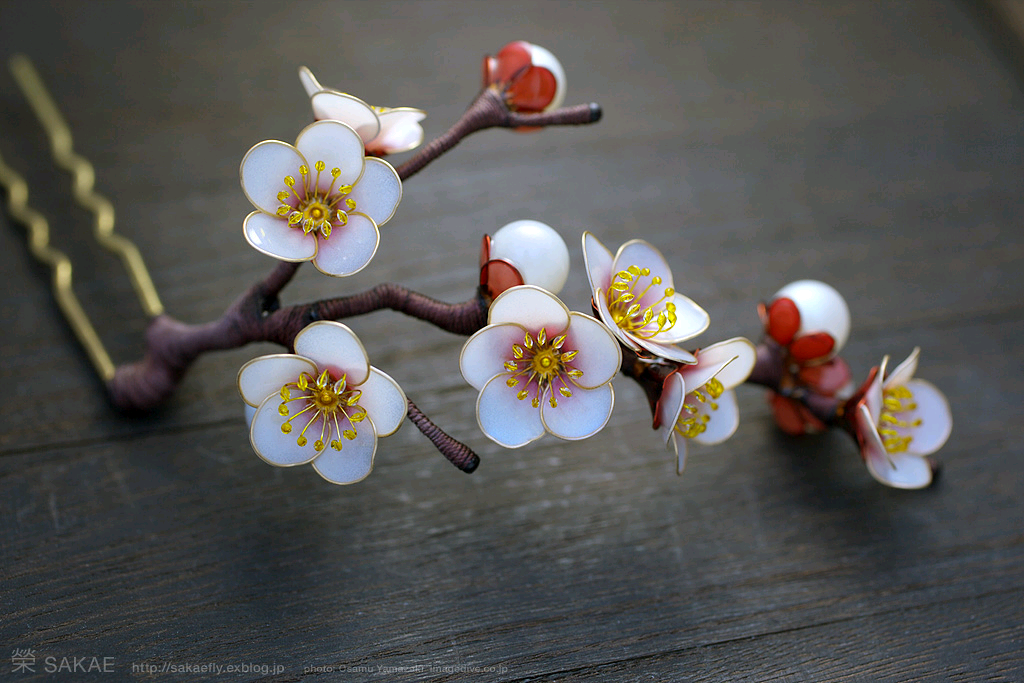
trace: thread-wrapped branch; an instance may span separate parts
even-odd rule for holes
[[[518,113],[510,110],[501,92],[494,88],[489,87],[483,89],[456,123],[447,131],[426,145],[413,157],[396,168],[403,182],[449,150],[473,132],[493,127],[543,127],[555,125],[583,125],[597,122],[601,117],[602,111],[599,105],[594,103],[556,109],[549,112],[530,114]]]
[[[467,473],[471,473],[476,470],[480,462],[479,456],[466,445],[456,440],[438,427],[409,399],[407,416],[417,427],[454,466]]]

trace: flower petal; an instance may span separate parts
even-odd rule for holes
[[[327,481],[341,485],[355,483],[367,477],[373,469],[374,459],[377,446],[377,436],[371,418],[358,425],[356,439],[350,440],[339,436],[343,450],[337,451],[328,445],[313,462],[313,468]]]
[[[299,179],[299,167],[307,162],[296,148],[286,143],[274,140],[258,143],[247,152],[240,165],[240,176],[242,189],[249,201],[257,208],[269,214],[274,214],[281,203],[277,198],[278,193],[289,190],[283,179],[288,176]]]
[[[885,378],[882,385],[883,389],[895,386],[905,385],[913,378],[917,370],[920,353],[920,347],[915,347],[911,354]]]
[[[820,433],[826,429],[826,425],[817,418],[805,407],[797,401],[771,392],[769,396],[769,401],[773,414],[774,421],[782,431],[790,435],[797,436],[807,434]],[[874,429],[873,424],[870,429]]]
[[[402,185],[396,170],[386,161],[374,158],[366,158],[363,175],[347,198],[356,201],[355,211],[369,216],[378,227],[383,226],[393,216],[402,197]]]
[[[315,376],[318,372],[316,365],[311,361],[303,357],[291,354],[274,354],[253,359],[242,365],[237,378],[237,387],[244,401],[250,406],[257,407],[269,396],[278,394],[286,383],[295,382],[303,371]]]
[[[493,324],[509,322],[516,323],[535,334],[542,328],[546,330],[548,338],[552,338],[565,331],[569,324],[569,310],[559,299],[545,290],[534,286],[526,285],[507,290],[493,301],[490,308],[488,323]]]
[[[680,437],[673,433],[671,435],[671,442],[676,452],[677,462],[677,476],[681,476],[684,471],[687,459],[688,449],[687,439]]]
[[[869,471],[876,480],[888,486],[904,489],[918,489],[927,487],[932,482],[932,471],[930,463],[924,458],[906,453],[887,454],[877,431],[873,427],[862,432],[860,426],[872,418],[866,406],[862,404],[859,408],[858,430],[863,438],[862,454]]]
[[[878,425],[883,405],[882,379],[884,376],[889,359],[888,355],[884,356],[873,381],[866,391],[864,398],[864,404],[868,409],[871,416],[873,425]]]
[[[314,266],[325,274],[337,277],[345,277],[358,272],[367,266],[374,256],[379,245],[380,236],[377,227],[370,218],[360,213],[353,213],[348,215],[347,225],[335,227],[329,239],[319,238],[318,252],[313,261]]]
[[[766,333],[782,346],[789,346],[801,326],[800,314],[799,309],[794,301],[786,297],[778,297],[766,310],[767,319],[766,328]]]
[[[490,380],[480,392],[477,402],[477,414],[479,425],[484,434],[497,443],[507,448],[519,448],[543,436],[545,430],[541,418],[539,409],[533,407],[530,399],[520,400],[516,396],[517,390],[506,386],[504,375],[498,375]]]
[[[582,241],[585,266],[592,293],[599,289],[606,291],[611,281],[614,256],[591,232],[587,231],[583,233]]]
[[[371,366],[369,376],[365,382],[358,386],[362,393],[358,404],[366,410],[376,429],[379,437],[391,436],[401,426],[408,411],[408,401],[403,391],[396,381],[388,375]]]
[[[799,336],[789,344],[789,352],[795,361],[801,364],[831,358],[836,347],[836,341],[828,332],[813,332]]]
[[[290,416],[283,416],[279,414],[280,396],[271,394],[260,405],[252,421],[250,429],[250,441],[254,450],[259,457],[270,464],[284,467],[305,464],[316,458],[317,452],[313,445],[321,431],[320,420],[314,420],[306,430],[307,442],[305,446],[299,446],[297,440],[302,430],[310,422],[312,410],[296,417],[291,421],[292,431],[286,434],[281,431],[282,425],[298,412],[294,410]]]
[[[369,105],[357,97],[331,90],[322,90],[311,94],[311,103],[315,118],[319,120],[331,120],[343,122],[354,129],[364,144],[374,139],[380,131],[380,123],[376,114]]]
[[[931,465],[925,458],[905,453],[890,454],[888,460],[877,460],[869,459],[865,462],[870,472],[879,482],[895,488],[908,489],[922,489],[930,485],[933,476]]]
[[[344,123],[334,120],[322,120],[309,125],[300,133],[296,142],[296,147],[308,163],[309,170],[314,179],[317,175],[314,165],[319,161],[325,162],[325,171],[320,173],[318,186],[321,192],[326,192],[333,182],[335,188],[344,185],[355,185],[363,172],[364,153],[362,141],[354,129]],[[341,172],[336,181],[332,176],[333,168],[339,168]]]
[[[676,307],[677,320],[672,327],[659,333],[653,337],[652,341],[667,344],[675,344],[699,335],[708,328],[710,321],[709,314],[695,302],[686,296],[676,293],[672,300]],[[658,310],[664,309],[663,303]]]
[[[597,312],[600,319],[609,328],[619,341],[627,347],[635,351],[643,350],[638,340],[627,333],[616,324],[607,302],[607,295],[603,289],[598,288],[594,293],[593,303],[596,304]],[[691,360],[687,361],[691,363],[696,361],[690,356]]]
[[[307,95],[311,96],[323,88],[310,70],[305,66],[300,66],[298,70],[299,78]]]
[[[705,430],[693,438],[697,442],[706,445],[712,445],[720,443],[731,437],[735,432],[739,423],[738,407],[735,392],[730,390],[723,393],[718,399],[714,399],[714,404],[718,406],[714,411],[706,404],[701,404],[701,414],[711,417],[705,424]]]
[[[686,390],[683,378],[679,372],[673,372],[664,381],[661,394],[658,401],[655,422],[655,427],[664,442],[668,442],[681,412],[685,397]]]
[[[590,316],[573,311],[570,315],[570,322],[562,349],[566,352],[576,350],[578,354],[571,362],[572,367],[583,372],[582,378],[571,380],[578,386],[584,389],[593,389],[605,384],[613,379],[619,371],[622,361],[621,348],[616,338],[604,324]]]
[[[349,387],[357,386],[365,382],[371,370],[364,347],[356,335],[344,324],[333,321],[317,321],[306,327],[296,335],[293,345],[297,355],[303,356],[316,364],[320,371],[327,369],[337,380],[344,374]]]
[[[380,123],[380,131],[372,141],[366,144],[367,152],[386,154],[395,154],[411,150],[417,147],[422,143],[424,136],[424,131],[419,122],[426,118],[426,113],[421,110],[407,107],[400,107],[388,110],[378,115]]]
[[[706,360],[701,357],[701,353],[698,351],[696,364],[689,366],[681,367],[678,371],[684,382],[686,392],[691,393],[701,388],[720,373],[731,363],[732,359],[724,361],[720,359],[710,358]]]
[[[243,224],[243,233],[247,242],[257,251],[281,260],[295,262],[308,261],[316,256],[318,247],[316,234],[305,234],[303,230],[291,227],[286,220],[257,211],[248,215]]]
[[[460,368],[466,381],[480,391],[488,381],[497,375],[509,372],[504,367],[505,362],[513,359],[512,344],[523,344],[526,329],[516,324],[504,323],[496,325],[488,325],[472,335],[463,347],[460,356]]]
[[[592,390],[573,389],[571,398],[557,395],[557,407],[552,407],[548,401],[548,393],[541,401],[540,411],[544,425],[548,432],[561,439],[576,440],[587,438],[595,434],[605,426],[611,414],[614,403],[614,395],[612,387],[609,383]]]
[[[481,267],[480,283],[486,287],[488,295],[493,299],[508,289],[525,284],[522,274],[511,262],[499,259],[492,259],[485,262]]]
[[[673,345],[663,344],[648,340],[630,338],[634,345],[660,358],[671,360],[686,364],[691,364],[696,363],[696,357],[691,353],[683,349]]]
[[[698,366],[726,361],[731,361],[719,373],[713,376],[727,389],[731,389],[745,382],[749,376],[756,362],[756,347],[746,338],[739,337],[715,343],[697,352]]]
[[[531,44],[525,41],[515,41],[507,44],[497,54],[495,68],[492,73],[493,78],[492,82],[506,83],[515,75],[525,68],[531,65],[532,57],[530,49]]]
[[[924,380],[914,379],[904,385],[913,393],[913,401],[918,406],[915,411],[898,414],[900,418],[912,422],[917,419],[921,419],[921,425],[906,432],[913,436],[908,448],[910,453],[922,456],[933,453],[943,446],[951,433],[952,423],[951,409],[944,394],[932,384]]]
[[[657,276],[661,278],[661,284],[650,289],[647,294],[634,302],[645,307],[660,299],[664,289],[674,288],[671,269],[658,249],[644,240],[635,239],[627,242],[620,247],[614,259],[613,272],[625,270],[630,266],[636,266],[641,269],[650,268],[650,278]]]

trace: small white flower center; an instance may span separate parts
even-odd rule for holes
[[[638,302],[644,297],[651,288],[662,284],[662,279],[658,276],[651,277],[651,269],[631,265],[625,270],[618,272],[613,278],[607,293],[607,301],[614,323],[621,329],[638,338],[649,339],[673,327],[677,319],[675,304],[671,300],[675,294],[673,288],[666,288],[661,299],[643,308]],[[647,287],[640,290],[641,282],[650,277]]]
[[[539,407],[541,395],[550,387],[549,405],[553,408],[558,407],[556,393],[567,398],[572,396],[569,378],[576,379],[583,376],[583,372],[572,365],[579,352],[578,350],[564,350],[565,334],[548,341],[545,328],[541,328],[535,339],[528,331],[525,335],[523,345],[513,344],[511,348],[512,358],[503,364],[509,375],[506,381],[507,387],[514,388],[523,383],[527,385],[517,393],[517,399],[522,400],[530,399],[531,385],[536,380],[536,393],[531,402],[533,407]]]
[[[314,444],[314,449],[321,452],[327,442],[337,451],[342,450],[342,436],[349,441],[357,437],[356,424],[366,419],[366,410],[357,404],[361,396],[361,390],[346,390],[346,379],[344,375],[335,382],[325,369],[317,379],[303,371],[295,382],[285,384],[280,391],[282,402],[278,408],[280,416],[288,416],[290,412],[289,403],[298,402],[302,408],[288,418],[281,426],[281,431],[287,435],[293,431],[292,420],[304,414],[309,417],[295,442],[302,448],[308,443],[305,433],[313,422],[321,418],[321,432]],[[304,393],[293,398],[290,392],[294,389]],[[342,422],[347,422],[348,429],[342,429]]]
[[[346,196],[354,189],[349,185],[334,186],[342,171],[338,168],[331,169],[332,182],[326,191],[319,190],[320,175],[327,169],[324,161],[318,161],[313,165],[316,172],[315,178],[311,176],[309,168],[303,164],[299,169],[302,184],[298,184],[293,176],[287,176],[282,180],[288,189],[278,193],[277,198],[282,204],[277,210],[277,215],[286,219],[291,227],[304,230],[305,235],[316,231],[325,239],[329,238],[334,227],[347,225],[348,213],[356,209],[356,201]]]
[[[719,406],[716,401],[725,391],[724,386],[716,378],[712,378],[704,385],[688,395],[687,398],[693,397],[694,402],[684,401],[683,408],[674,427],[676,433],[687,438],[693,438],[706,431],[707,425],[711,420],[711,415],[701,408],[717,411]]]
[[[918,418],[911,421],[900,419],[897,414],[918,409],[914,399],[913,394],[906,386],[897,386],[883,390],[883,406],[880,416],[880,424],[879,431],[886,451],[890,453],[898,453],[907,451],[912,440],[911,436],[898,430],[906,430],[922,426],[922,420]]]

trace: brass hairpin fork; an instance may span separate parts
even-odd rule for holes
[[[114,209],[110,202],[94,191],[95,173],[91,163],[74,152],[71,131],[31,61],[23,55],[15,55],[8,64],[19,86],[48,136],[54,161],[58,166],[71,174],[73,179],[72,192],[77,203],[95,215],[94,234],[100,246],[118,255],[127,271],[144,311],[150,316],[163,314],[163,307],[141,255],[136,246],[128,239],[114,232]],[[34,257],[51,268],[54,295],[69,324],[102,379],[107,382],[113,377],[115,367],[72,289],[72,265],[66,254],[49,245],[49,225],[44,217],[28,205],[28,187],[24,179],[0,159],[0,182],[8,191],[8,212],[16,220],[26,226],[29,234],[29,248]]]

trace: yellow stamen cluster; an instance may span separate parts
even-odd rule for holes
[[[536,381],[537,392],[530,402],[534,408],[540,407],[540,396],[550,387],[548,402],[553,409],[558,406],[556,393],[567,398],[573,396],[568,378],[577,379],[583,376],[583,372],[570,365],[578,354],[578,350],[564,351],[565,334],[548,340],[545,328],[541,328],[535,339],[528,331],[524,337],[523,345],[513,344],[511,350],[513,357],[504,364],[505,369],[509,374],[506,383],[508,387],[515,388],[522,383],[524,387],[517,394],[518,400],[525,400],[530,397],[531,384]]]
[[[695,403],[684,402],[683,409],[674,428],[676,433],[687,438],[693,438],[706,431],[707,425],[712,418],[708,413],[699,414],[700,408]],[[713,378],[690,394],[698,403],[706,405],[711,411],[715,411],[720,407],[716,401],[725,391],[724,386],[719,380]]]
[[[309,418],[295,442],[302,448],[308,444],[305,434],[310,425],[319,418],[321,419],[321,433],[313,445],[316,451],[324,450],[327,441],[336,452],[342,450],[342,436],[349,441],[357,437],[356,425],[367,417],[365,409],[358,405],[362,391],[346,389],[346,379],[344,375],[335,382],[325,369],[320,376],[315,378],[305,372],[301,373],[296,382],[285,384],[280,391],[282,402],[279,407],[279,414],[286,417],[291,413],[287,403],[304,402],[306,406],[292,415],[281,426],[281,431],[286,434],[292,433],[292,420],[303,414],[309,414]],[[348,422],[348,429],[342,430],[339,418]],[[292,389],[303,393],[293,398]]]
[[[671,330],[677,319],[675,304],[671,300],[675,294],[673,288],[666,288],[661,299],[643,308],[639,302],[651,288],[662,284],[662,277],[654,276],[642,291],[637,291],[641,281],[651,276],[651,269],[631,265],[625,270],[618,272],[613,278],[607,294],[608,306],[615,324],[620,328],[634,336],[645,339],[649,339],[664,331]],[[664,301],[663,310],[659,310]]]
[[[348,213],[356,208],[355,200],[346,196],[354,189],[349,185],[341,185],[336,188],[335,184],[342,171],[338,168],[331,169],[332,182],[326,191],[320,191],[319,186],[320,176],[326,169],[326,164],[322,161],[318,161],[313,165],[316,172],[315,178],[311,176],[309,167],[302,165],[299,169],[301,184],[292,176],[286,176],[283,181],[288,189],[278,193],[277,198],[282,204],[277,210],[277,216],[286,219],[291,227],[302,229],[306,235],[316,231],[325,239],[329,238],[334,227],[347,225]],[[345,208],[340,208],[343,201]]]
[[[905,386],[898,386],[883,390],[883,406],[880,416],[879,434],[881,435],[885,449],[890,453],[906,452],[913,438],[897,430],[920,427],[923,421],[919,418],[909,421],[898,418],[895,414],[916,410],[918,405],[913,401],[913,393]]]

